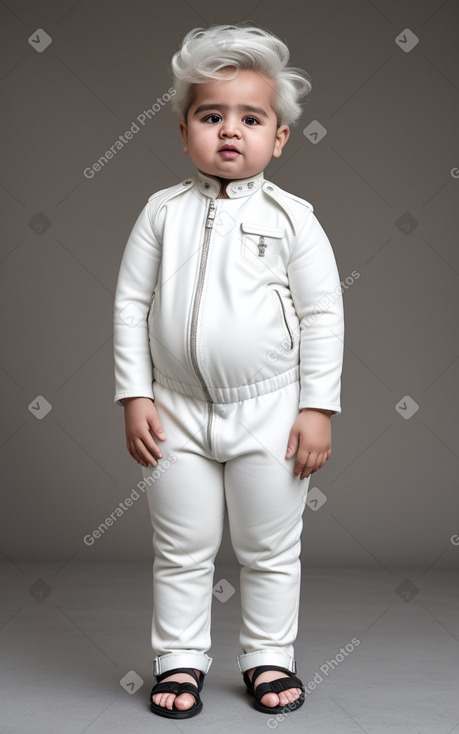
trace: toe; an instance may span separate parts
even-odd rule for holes
[[[188,693],[184,693],[177,696],[174,694],[161,693],[163,694],[155,694],[152,698],[155,704],[171,710],[173,709],[175,703],[176,708],[180,710],[185,710],[191,708],[195,701],[194,697]]]
[[[272,692],[271,692],[264,694],[261,698],[260,702],[264,705],[270,707],[274,707],[279,705],[279,697],[276,693]]]
[[[186,710],[190,708],[195,704],[195,697],[189,693],[183,693],[177,696],[175,693],[162,692],[152,696],[152,701],[157,705],[172,711],[175,703],[175,707],[180,710]],[[178,682],[187,682],[192,680],[191,676],[182,675],[178,678]],[[171,676],[170,680],[177,680],[177,678]],[[200,676],[200,671],[196,670],[196,674]],[[166,683],[170,678],[165,678]]]
[[[181,710],[185,710],[191,708],[195,701],[194,697],[188,693],[183,693],[176,697],[175,704],[177,708]]]
[[[174,705],[175,702],[176,704],[176,698],[177,698],[175,694],[167,694],[166,705],[167,708],[171,710],[173,709]]]
[[[284,706],[288,704],[291,700],[289,694],[288,696],[286,691],[282,691],[284,692],[279,693],[279,704],[280,706]]]
[[[280,705],[284,706],[291,702],[295,701],[300,695],[302,691],[298,688],[292,688],[281,692],[279,695],[279,699]]]

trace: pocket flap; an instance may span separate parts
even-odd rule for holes
[[[250,222],[241,223],[242,229],[244,233],[276,238],[282,238],[284,235],[284,227],[279,227],[271,226],[268,224],[261,224]]]

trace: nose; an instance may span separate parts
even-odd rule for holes
[[[230,138],[235,137],[240,139],[241,135],[239,128],[236,121],[228,118],[226,118],[220,129],[220,136],[223,138]]]

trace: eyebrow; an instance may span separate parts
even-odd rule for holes
[[[224,104],[204,104],[199,106],[194,112],[193,115],[197,115],[202,112],[207,110],[216,109],[227,111],[231,106]],[[264,109],[259,107],[248,105],[236,105],[236,109],[239,111],[251,112],[258,115],[268,118],[268,115]]]

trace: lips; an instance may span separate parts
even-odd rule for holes
[[[226,145],[221,148],[218,151],[222,158],[227,159],[233,159],[239,156],[240,152],[235,146],[231,145]]]

